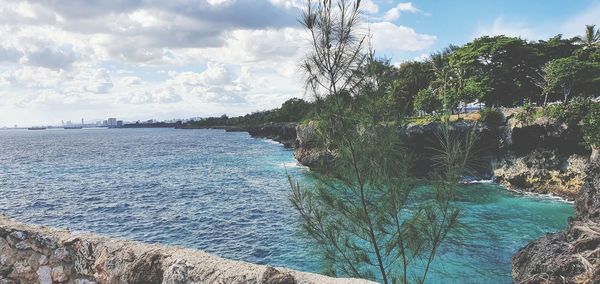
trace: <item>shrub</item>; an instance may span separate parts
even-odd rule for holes
[[[494,108],[485,108],[479,111],[480,117],[480,121],[484,123],[490,127],[496,127],[502,125],[504,122],[504,117],[502,113],[498,110]]]
[[[577,97],[567,103],[548,106],[546,111],[548,115],[552,118],[556,119],[561,122],[570,123],[578,123],[585,118],[589,111],[590,107],[593,103],[589,98]]]
[[[414,105],[415,111],[422,111],[426,113],[433,113],[434,111],[438,111],[442,109],[442,102],[439,98],[431,89],[428,88],[418,91],[417,95],[414,100]]]
[[[589,105],[588,113],[583,120],[583,127],[584,141],[588,147],[600,148],[600,103],[593,103]]]
[[[515,114],[515,118],[518,123],[523,124],[527,124],[533,121],[534,120],[534,116],[535,108],[532,104],[528,103],[527,103],[523,105],[523,107]]]

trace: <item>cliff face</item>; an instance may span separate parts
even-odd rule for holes
[[[582,134],[579,125],[565,125],[544,119],[525,125],[518,125],[510,115],[503,126],[491,127],[474,123],[459,122],[451,124],[451,131],[461,133],[474,129],[479,136],[477,154],[480,158],[474,165],[476,174],[484,178],[493,177],[497,182],[514,189],[542,193],[551,193],[572,200],[580,189],[586,176],[585,169],[589,160],[590,152],[582,144]],[[258,128],[247,130],[253,137],[264,137],[274,139],[294,148],[295,158],[302,164],[313,168],[324,161],[327,153],[323,148],[314,123],[310,122],[303,124],[273,124]],[[401,130],[407,148],[417,156],[415,173],[426,173],[432,168],[431,157],[432,153],[431,149],[436,147],[437,135],[440,129],[439,122],[425,125],[411,125]]]
[[[26,225],[0,216],[0,283],[39,283],[43,284],[64,283],[88,284],[95,283],[137,283],[142,284],[163,283],[167,284],[192,283],[263,283],[267,284],[318,283],[373,283],[364,280],[352,279],[339,279],[281,268],[276,268],[225,259],[196,250],[119,240],[86,233],[74,233],[64,230]]]
[[[276,123],[266,124],[262,126],[258,127],[238,127],[226,128],[226,131],[241,131],[248,132],[252,137],[272,139],[273,140],[282,143],[285,147],[289,148],[294,147],[297,137],[297,129],[298,123],[288,122],[290,123]]]
[[[553,234],[548,234],[524,247],[513,258],[513,278],[516,283],[600,283],[600,162],[596,160],[590,164],[587,170],[588,174],[584,181],[583,187],[576,200],[576,216],[570,222],[568,230]]]
[[[539,193],[552,193],[573,200],[583,184],[586,175],[585,171],[591,152],[583,146],[583,136],[580,126],[576,124],[567,125],[545,118],[541,118],[536,121],[526,125],[521,125],[509,116],[502,135],[506,142],[493,165],[494,175],[497,181],[509,187]]]

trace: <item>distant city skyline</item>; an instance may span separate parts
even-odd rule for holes
[[[306,34],[296,21],[304,0],[193,0],[169,1],[92,1],[22,1],[0,0],[0,36],[4,39],[0,45],[0,126],[53,124],[62,121],[88,117],[92,120],[107,117],[119,117],[126,121],[215,116],[226,114],[233,116],[276,107],[291,97],[303,97],[302,78],[298,71],[298,62],[306,51]],[[559,0],[537,1],[476,1],[472,0],[434,1],[417,0],[409,2],[386,0],[362,0],[365,28],[372,32],[372,43],[378,54],[390,57],[393,63],[422,58],[450,44],[462,44],[478,36],[504,34],[532,40],[545,39],[560,33],[570,37],[582,34],[586,24],[600,24],[600,0],[564,1]]]

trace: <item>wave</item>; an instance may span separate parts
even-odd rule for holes
[[[266,139],[261,139],[266,142],[266,143],[279,145],[283,145],[283,144],[277,141],[271,139],[265,138]]]
[[[504,188],[509,191],[528,197],[540,198],[544,199],[548,199],[569,204],[574,204],[574,201],[566,199],[560,196],[552,194],[553,193],[541,193],[531,192],[523,190],[512,188],[501,185]]]
[[[466,177],[460,182],[463,184],[495,184],[500,186],[504,189],[511,192],[527,197],[531,197],[544,199],[548,199],[561,202],[570,204],[574,204],[574,201],[566,199],[563,197],[549,193],[540,193],[532,192],[515,188],[512,188],[502,184],[498,183],[493,179],[475,179]]]
[[[308,167],[301,164],[297,161],[294,161],[290,162],[286,162],[279,164],[281,167],[288,168],[296,168],[309,169]]]
[[[494,183],[494,180],[492,179],[484,179],[474,180],[466,179],[462,181],[461,182],[461,183],[466,184],[490,184]]]

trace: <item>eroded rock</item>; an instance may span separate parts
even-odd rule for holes
[[[270,284],[307,283],[373,283],[364,280],[352,279],[339,279],[281,268],[270,268],[263,266],[220,258],[200,251],[169,246],[163,246],[113,239],[87,233],[79,233],[75,234],[65,230],[31,226],[0,216],[0,283],[69,283],[84,284],[107,283],[181,284],[186,283],[266,283]],[[21,242],[33,244],[48,254],[41,254],[31,249],[18,249],[14,247]],[[11,232],[23,232],[18,235],[10,235]],[[10,243],[9,238],[15,241]]]
[[[585,179],[582,189],[576,200],[576,216],[570,220],[568,229],[554,234],[548,234],[522,248],[513,258],[513,279],[518,283],[600,283],[600,162],[596,161],[591,164],[588,169],[588,175]]]

